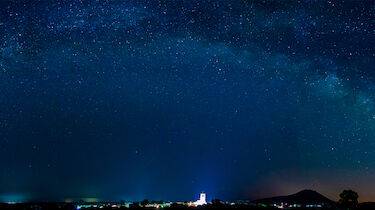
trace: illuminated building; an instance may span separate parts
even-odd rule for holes
[[[194,205],[198,206],[202,205],[206,205],[207,204],[206,199],[206,195],[203,191],[200,195],[200,199],[193,203]]]

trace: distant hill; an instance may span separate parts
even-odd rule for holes
[[[312,190],[303,190],[299,192],[291,195],[284,196],[280,196],[256,200],[253,202],[258,203],[266,203],[264,204],[271,203],[279,203],[283,202],[284,203],[288,203],[293,204],[291,203],[300,204],[317,204],[321,203],[332,204],[335,202],[331,200],[317,192]]]

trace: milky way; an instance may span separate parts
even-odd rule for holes
[[[119,200],[161,199],[166,200],[194,200],[199,192],[205,190],[210,198],[217,197],[225,200],[236,199],[252,199],[264,196],[292,193],[305,188],[315,189],[335,200],[343,189],[349,188],[358,191],[361,201],[375,200],[375,173],[375,61],[375,4],[371,1],[210,1],[66,1],[51,1],[1,1],[0,6],[0,153],[0,201],[57,200],[88,198]]]

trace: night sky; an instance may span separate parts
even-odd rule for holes
[[[375,199],[375,1],[303,1],[197,0],[56,1],[0,1],[0,202],[41,200],[56,201],[83,199],[100,200],[196,200],[200,191],[206,191],[209,200],[216,197],[224,200],[253,199],[268,196],[294,193],[305,188],[316,190],[336,201],[342,189],[350,188],[358,192],[362,202]]]

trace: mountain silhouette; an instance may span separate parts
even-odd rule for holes
[[[279,203],[284,202],[282,203],[299,204],[318,204],[322,203],[329,204],[335,203],[334,202],[326,197],[315,191],[311,190],[303,190],[297,193],[285,196],[279,196],[261,199],[253,201],[256,203]]]

